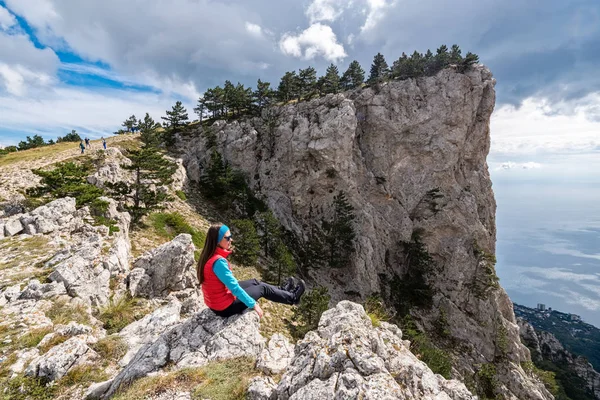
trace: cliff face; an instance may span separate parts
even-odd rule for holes
[[[537,362],[549,361],[560,368],[568,371],[580,380],[579,382],[565,382],[569,384],[577,385],[581,383],[583,387],[576,387],[586,393],[579,393],[580,396],[587,395],[591,398],[600,399],[600,374],[593,367],[586,358],[574,355],[566,350],[555,336],[551,333],[535,329],[531,324],[524,320],[519,318],[518,323],[520,330],[520,334],[523,341],[532,351],[532,358]],[[566,386],[567,390],[572,388]]]
[[[495,249],[495,202],[486,160],[490,145],[489,124],[495,101],[495,81],[487,68],[477,67],[463,75],[448,69],[433,77],[388,83],[360,90],[265,110],[261,117],[228,123],[219,120],[210,128],[216,135],[218,150],[228,162],[248,175],[252,188],[262,195],[283,225],[304,240],[309,240],[311,219],[331,216],[333,196],[343,190],[356,211],[356,230],[355,251],[349,268],[314,272],[320,282],[327,284],[336,298],[363,299],[374,292],[387,293],[392,276],[404,276],[411,267],[401,242],[410,242],[414,232],[421,232],[421,239],[434,262],[426,273],[427,284],[433,289],[433,307],[418,311],[419,320],[430,330],[443,321],[452,338],[458,376],[471,376],[482,363],[498,362],[499,393],[522,399],[551,398],[550,394],[527,378],[518,363],[529,359],[529,352],[520,342],[511,302],[497,282],[493,266]],[[179,142],[185,152],[184,163],[191,181],[198,181],[209,157],[204,137],[199,134],[197,139]]]

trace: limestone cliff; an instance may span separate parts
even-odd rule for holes
[[[542,386],[530,380],[518,364],[529,359],[529,351],[521,344],[511,302],[503,289],[498,284],[493,265],[496,239],[495,216],[496,206],[486,160],[490,144],[489,123],[495,102],[494,80],[488,68],[478,66],[464,74],[447,69],[432,77],[389,82],[354,91],[264,110],[261,117],[231,122],[217,121],[210,129],[216,136],[218,150],[229,163],[247,174],[252,188],[263,197],[283,225],[301,240],[308,240],[312,218],[329,216],[333,196],[343,189],[356,211],[356,231],[355,250],[349,268],[314,272],[321,282],[326,282],[336,299],[347,298],[358,301],[373,293],[390,291],[387,283],[395,276],[403,277],[410,267],[402,243],[410,242],[414,232],[421,232],[421,239],[435,263],[426,273],[427,284],[433,289],[433,307],[412,310],[428,331],[446,320],[454,353],[457,378],[470,379],[481,364],[497,363],[499,391],[508,398],[541,399],[552,397]],[[179,140],[190,180],[197,183],[208,161],[205,134]]]

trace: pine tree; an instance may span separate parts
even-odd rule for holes
[[[76,131],[77,130],[72,130],[71,132],[62,137],[58,137],[57,139],[57,143],[64,142],[79,142],[82,140],[80,136]]]
[[[275,95],[274,91],[270,87],[270,82],[263,82],[259,79],[257,83],[257,88],[254,92],[252,98],[253,96],[253,102],[256,109],[259,114],[262,110],[262,109],[270,105],[273,101]]]
[[[280,241],[275,248],[274,251],[273,257],[269,263],[268,267],[270,272],[276,274],[276,279],[273,279],[277,286],[280,286],[285,276],[289,276],[294,274],[296,268],[296,264],[294,260],[293,256],[287,247],[284,243]]]
[[[352,89],[359,88],[363,84],[364,80],[365,73],[358,61],[354,60],[350,64],[348,68],[344,73],[341,79],[341,84],[343,88],[347,90]]]
[[[449,65],[450,57],[447,46],[446,45],[442,45],[437,50],[435,58],[436,60],[437,70],[439,71],[445,68]]]
[[[26,141],[20,141],[18,145],[18,149],[20,150],[24,150],[36,148],[41,147],[46,145],[46,143],[43,138],[39,135],[34,135],[32,139],[30,136],[26,136]]]
[[[326,236],[326,240],[329,252],[329,264],[331,268],[339,268],[347,266],[354,251],[354,241],[356,234],[353,222],[355,218],[354,212],[354,208],[349,202],[344,192],[340,191],[333,199],[333,205],[334,213],[331,221],[325,221],[323,225]]]
[[[452,64],[456,65],[460,65],[462,61],[462,58],[461,51],[458,45],[454,44],[451,48],[449,56],[449,63]]]
[[[287,102],[297,97],[299,92],[298,83],[298,78],[295,71],[290,72],[286,72],[282,78],[278,87],[277,95],[280,101]]]
[[[300,69],[297,80],[298,84],[298,89],[297,98],[299,102],[303,98],[307,100],[311,98],[315,92],[317,81],[316,70],[312,67],[308,67],[304,69]]]
[[[122,125],[126,130],[128,132],[133,132],[136,127],[137,127],[138,121],[135,115],[131,115],[128,119],[123,122]]]
[[[156,187],[170,184],[177,165],[164,157],[155,145],[156,139],[150,134],[146,134],[142,136],[143,146],[137,150],[128,150],[127,155],[132,164],[121,164],[122,168],[133,172],[134,178],[133,183],[120,181],[114,184],[107,184],[108,189],[112,192],[114,196],[124,201],[126,210],[132,215],[132,225],[139,225],[143,216],[148,214],[154,210],[161,208],[161,204],[169,199],[167,192]]]
[[[225,108],[224,112],[226,115],[233,109],[235,94],[235,86],[228,80],[226,80],[224,85],[223,87],[224,99],[224,104]]]
[[[368,81],[370,83],[375,83],[382,80],[387,76],[388,70],[388,65],[384,57],[380,52],[374,58],[373,63],[371,66],[370,75]]]
[[[167,146],[171,146],[175,144],[176,134],[182,132],[183,128],[188,121],[188,116],[187,111],[183,105],[181,101],[177,101],[174,107],[173,106],[171,111],[167,110],[166,112],[167,116],[160,118],[167,122],[165,124],[164,141]]]
[[[141,141],[146,144],[156,146],[158,146],[159,138],[157,130],[161,125],[153,120],[147,112],[143,120],[139,120],[139,127],[141,134]]]
[[[240,220],[232,220],[232,233],[235,242],[232,257],[234,261],[244,266],[254,266],[257,262],[260,250],[260,242],[253,221],[248,219],[244,219]]]
[[[270,210],[268,211],[257,214],[256,219],[256,223],[258,228],[261,233],[261,241],[264,254],[269,257],[274,256],[275,249],[280,242],[282,238],[279,221],[277,219]]]
[[[476,64],[479,63],[479,59],[478,55],[468,52],[465,57],[461,62],[459,69],[460,72],[464,72]]]
[[[304,295],[300,304],[294,311],[292,319],[295,323],[293,327],[293,336],[296,338],[303,338],[306,333],[317,328],[321,317],[322,313],[328,309],[331,298],[326,287],[320,286],[304,294]]]
[[[324,80],[322,90],[324,94],[335,93],[333,94],[340,92],[340,80],[339,71],[336,65],[332,64],[327,68]]]

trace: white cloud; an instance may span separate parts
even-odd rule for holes
[[[320,56],[329,61],[336,62],[346,57],[347,55],[342,44],[338,43],[337,38],[331,27],[320,23],[316,23],[297,35],[287,33],[282,36],[279,45],[281,50],[284,54],[308,60]]]
[[[9,29],[17,24],[17,22],[14,16],[5,8],[1,6],[0,7],[0,29],[5,30]]]
[[[395,6],[397,2],[396,0],[367,0],[368,11],[366,12],[367,16],[365,22],[361,28],[361,33],[368,31],[375,27],[385,16],[387,10]]]
[[[248,33],[259,38],[263,36],[263,32],[261,26],[259,25],[248,22],[246,22],[245,26]]]
[[[522,169],[529,170],[534,169],[538,169],[542,168],[542,164],[535,162],[529,162],[521,163],[509,161],[508,162],[504,162],[499,165],[499,166],[494,169],[497,170],[507,170]]]
[[[352,2],[341,0],[313,0],[313,1],[306,10],[306,14],[311,24],[322,21],[327,21],[332,22],[341,16],[345,8],[351,6]]]
[[[55,137],[73,129],[81,130],[93,137],[100,137],[117,129],[122,121],[132,114],[143,116],[147,111],[156,120],[160,120],[160,116],[165,115],[165,110],[169,109],[174,104],[175,100],[168,96],[151,93],[140,93],[123,90],[97,90],[93,91],[66,87],[55,87],[37,91],[27,98],[17,97],[0,96],[0,109],[3,115],[2,128],[8,131],[24,132],[28,134],[41,134],[50,137]],[[189,102],[183,102],[192,118],[193,104]]]
[[[543,99],[528,98],[519,109],[512,106],[502,106],[494,112],[491,122],[492,154],[522,155],[562,153],[587,153],[600,150],[600,121],[595,121],[589,117],[600,102],[600,92],[588,96],[583,100],[577,103],[564,103],[550,107],[549,103]],[[558,107],[562,109],[560,114],[550,113]]]

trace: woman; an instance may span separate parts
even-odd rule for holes
[[[205,303],[210,309],[220,316],[227,317],[243,312],[247,308],[255,310],[261,319],[263,312],[256,300],[262,297],[275,302],[292,305],[299,303],[301,297],[305,290],[305,284],[301,279],[297,286],[291,277],[283,288],[279,288],[254,279],[238,282],[232,273],[226,259],[231,253],[232,237],[229,228],[225,225],[210,227],[206,236],[204,247],[198,263],[197,271],[198,279],[201,285]]]

